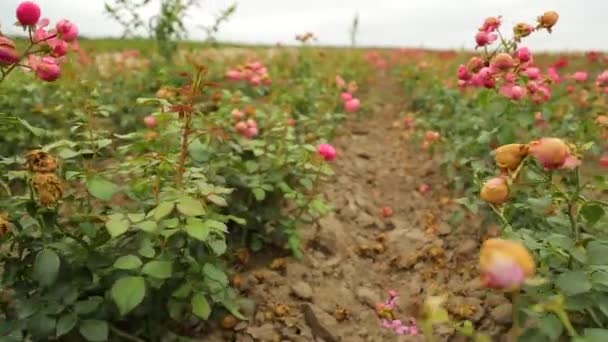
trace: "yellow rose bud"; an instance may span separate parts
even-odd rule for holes
[[[498,147],[495,151],[495,160],[498,167],[502,169],[511,170],[515,170],[521,163],[523,159],[528,153],[528,146],[523,144],[509,144]]]
[[[509,187],[506,180],[502,177],[494,177],[483,184],[481,191],[481,197],[485,202],[496,205],[499,205],[503,203],[507,200],[509,193]]]
[[[535,274],[535,263],[533,257],[525,247],[518,242],[496,238],[492,238],[485,241],[482,245],[479,258],[479,268],[482,281],[487,287],[509,291],[518,289],[525,280],[531,277]]]

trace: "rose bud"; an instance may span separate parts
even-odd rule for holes
[[[559,18],[559,14],[557,12],[553,11],[547,11],[541,16],[537,19],[539,27],[544,28],[551,32],[552,27],[556,24]]]
[[[479,269],[482,282],[486,287],[508,291],[513,291],[519,289],[524,282],[535,274],[535,265],[534,260],[529,251],[521,244],[517,242],[496,238],[492,238],[485,241],[481,246],[479,258]]]
[[[495,205],[499,205],[503,203],[508,199],[509,191],[509,187],[506,180],[502,177],[494,177],[483,184],[480,195],[483,200],[488,203]]]
[[[518,38],[526,37],[530,35],[534,30],[534,28],[532,25],[525,23],[518,23],[513,27],[513,31],[514,35]]]
[[[550,170],[554,170],[564,168],[573,168],[581,164],[580,162],[576,157],[572,155],[569,147],[562,139],[556,138],[541,138],[540,140],[531,142],[529,145],[529,153],[536,158],[545,169]]]
[[[498,70],[503,71],[507,71],[511,69],[514,65],[515,64],[513,59],[512,56],[507,53],[499,53],[492,59],[491,63],[491,67]]]
[[[495,151],[495,160],[498,167],[502,169],[511,170],[515,170],[521,163],[523,159],[528,153],[528,146],[523,144],[509,144],[498,147]]]

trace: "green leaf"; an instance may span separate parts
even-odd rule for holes
[[[57,322],[56,327],[56,337],[59,337],[64,335],[70,332],[75,326],[77,322],[77,315],[73,312],[68,312],[60,317]]]
[[[145,214],[141,213],[137,213],[139,214],[127,214],[127,216],[131,222],[135,223],[143,221],[145,218]]]
[[[171,214],[175,207],[175,203],[173,202],[162,202],[153,210],[154,216],[155,221],[159,221],[167,216]]]
[[[192,312],[197,316],[207,321],[211,313],[211,308],[209,304],[204,295],[198,293],[193,296],[191,300]]]
[[[177,208],[179,212],[186,216],[194,217],[195,216],[200,216],[205,214],[205,210],[201,202],[189,196],[184,196],[179,199],[177,204]]]
[[[260,188],[256,188],[252,190],[253,194],[257,201],[262,201],[264,200],[266,196],[266,192],[262,189]]]
[[[226,224],[222,222],[214,220],[206,220],[205,223],[205,225],[212,229],[226,233],[228,232],[228,230]]]
[[[109,201],[118,191],[118,187],[113,183],[99,176],[94,176],[86,181],[86,185],[88,192],[93,196],[97,198],[105,201]]]
[[[186,231],[188,235],[198,240],[202,241],[206,241],[209,235],[210,230],[209,226],[205,224],[205,222],[199,219],[193,218],[188,218],[186,225]]]
[[[592,225],[598,222],[605,214],[605,212],[602,206],[596,203],[587,203],[583,205],[580,211],[580,215],[581,215]]]
[[[149,238],[145,238],[140,241],[140,246],[138,250],[138,253],[142,256],[148,258],[152,258],[154,257],[156,253],[153,245],[150,239]]]
[[[17,118],[15,119],[23,126],[31,132],[34,136],[39,137],[46,135],[46,130],[45,130],[41,128],[35,127],[30,124],[25,119]]]
[[[117,280],[111,288],[111,297],[116,304],[121,315],[124,316],[130,312],[141,303],[145,296],[146,289],[145,284],[145,280],[143,277],[135,276],[124,277]]]
[[[108,221],[106,223],[106,227],[110,235],[114,238],[119,236],[125,233],[128,229],[130,225],[129,221],[125,217],[123,214],[116,213],[118,214],[113,214],[108,217]]]
[[[585,293],[591,290],[591,284],[587,276],[584,272],[580,271],[570,271],[560,275],[556,280],[556,284],[561,291],[565,294],[569,296],[573,296],[579,294]]]
[[[152,277],[160,279],[166,279],[171,277],[172,271],[172,264],[167,261],[149,261],[143,268],[141,272]]]
[[[100,342],[107,341],[108,339],[109,330],[108,323],[100,320],[90,319],[82,322],[79,327],[79,331],[82,336],[88,341],[93,342]]]
[[[35,260],[33,268],[33,275],[36,280],[43,286],[49,286],[53,284],[56,280],[58,276],[60,265],[60,260],[57,254],[53,251],[49,249],[44,249],[37,254]]]
[[[588,265],[608,265],[608,260],[606,257],[608,254],[608,247],[602,243],[597,241],[592,241],[587,244],[587,249]]]
[[[29,320],[28,332],[37,337],[33,340],[46,340],[46,337],[51,334],[56,330],[56,319],[46,314],[39,312]]]
[[[212,194],[206,197],[211,202],[218,206],[222,207],[226,207],[228,205],[226,199],[222,197],[215,194]]]
[[[137,256],[133,255],[127,255],[125,256],[119,257],[115,262],[113,266],[114,268],[119,269],[126,270],[130,270],[138,268],[143,264],[142,262]]]
[[[74,304],[74,308],[77,314],[81,316],[89,314],[96,310],[101,304],[103,302],[103,298],[99,297],[91,297],[86,300],[79,301]]]
[[[186,298],[192,291],[192,286],[190,282],[186,282],[176,290],[172,293],[172,296],[176,298]]]
[[[585,341],[588,342],[604,342],[608,341],[608,330],[606,329],[593,328],[589,328],[584,330]]]
[[[135,225],[135,227],[146,232],[151,233],[156,233],[157,231],[157,223],[154,221],[143,221],[145,222],[141,222]]]
[[[224,272],[211,263],[206,263],[203,267],[203,273],[209,278],[222,284],[228,284],[228,280],[227,277]]]
[[[539,329],[553,341],[557,340],[559,336],[563,333],[563,327],[561,321],[553,314],[548,314],[539,320]]]
[[[219,239],[209,242],[209,246],[217,256],[224,254],[227,248],[226,242],[222,239]]]

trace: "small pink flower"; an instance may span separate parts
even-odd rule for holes
[[[572,76],[573,79],[578,82],[585,82],[588,78],[588,73],[584,71],[576,71]]]
[[[36,74],[41,80],[45,81],[50,82],[54,81],[60,77],[61,71],[60,67],[54,58],[50,57],[44,57],[36,62],[33,68]]]
[[[61,39],[67,42],[71,42],[77,39],[78,35],[78,30],[77,26],[68,20],[62,18],[56,25],[57,32]]]
[[[459,80],[461,80],[466,81],[471,79],[471,75],[468,70],[466,66],[464,64],[460,64],[457,71],[457,76]]]
[[[38,21],[40,17],[41,13],[41,9],[38,5],[30,1],[26,1],[19,4],[16,10],[16,16],[20,24],[24,26],[30,26],[35,25]]]
[[[244,119],[246,115],[245,114],[244,112],[236,108],[232,110],[231,114],[233,119],[238,121]]]
[[[348,101],[352,99],[353,98],[352,94],[351,94],[348,92],[342,92],[340,96],[343,101]]]
[[[242,78],[242,74],[240,71],[232,69],[231,69],[226,72],[226,76],[229,80],[236,81],[240,81]]]
[[[156,117],[152,115],[148,115],[143,120],[145,125],[148,129],[152,129],[156,127],[157,126],[157,122]]]
[[[430,190],[430,186],[428,184],[424,183],[422,184],[420,184],[418,188],[418,192],[423,195],[427,194]]]
[[[250,78],[249,83],[254,86],[259,86],[262,82],[261,76],[255,75]]]
[[[512,85],[514,86],[507,86],[508,88],[506,94],[508,97],[514,100],[520,100],[525,94],[525,89],[520,86],[516,85]]]
[[[360,100],[356,98],[352,98],[344,103],[345,110],[350,113],[356,112],[359,109],[360,105]]]
[[[484,31],[482,32],[490,33],[494,31],[500,27],[501,23],[501,16],[497,16],[499,17],[489,17],[485,19],[483,25],[479,29],[479,31]]]
[[[540,76],[540,69],[536,67],[527,67],[523,72],[523,74],[529,78],[529,79],[534,80],[538,79]]]
[[[0,36],[0,66],[7,66],[18,62],[19,58],[14,42],[6,37]]]
[[[440,137],[440,133],[436,131],[426,131],[424,136],[424,140],[428,142],[433,142],[439,139]]]
[[[531,57],[532,57],[530,52],[528,48],[526,47],[521,47],[517,49],[515,53],[515,57],[521,61],[523,63],[530,61]]]
[[[336,155],[336,151],[334,147],[332,145],[323,143],[317,146],[317,153],[327,161],[332,161],[335,159]]]
[[[603,168],[608,168],[608,154],[604,154],[606,155],[601,156],[599,160],[599,165]]]
[[[493,43],[498,37],[497,35],[493,33],[488,33],[483,31],[479,31],[475,36],[475,40],[477,44],[477,47],[482,47]]]
[[[599,87],[604,87],[608,86],[608,70],[605,70],[597,76],[596,81],[596,85]]]
[[[248,126],[246,122],[244,121],[240,121],[235,124],[235,129],[239,134],[244,135],[246,132],[248,128]]]
[[[250,126],[249,128],[248,126],[245,136],[250,139],[258,135],[259,131],[257,126]]]
[[[53,57],[61,57],[67,54],[68,48],[68,44],[64,41],[60,39],[54,38],[53,39],[49,39],[47,42],[50,48],[51,48],[51,52],[50,52]]]
[[[549,78],[552,82],[557,83],[559,83],[560,79],[560,77],[558,73],[557,72],[557,68],[555,67],[549,67],[547,70],[547,74]]]

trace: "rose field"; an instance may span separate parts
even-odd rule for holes
[[[291,45],[264,46],[219,44],[214,38],[198,42],[186,41],[181,17],[195,1],[165,0],[147,39],[91,39],[80,36],[78,18],[48,18],[43,4],[17,1],[10,15],[22,34],[0,36],[0,341],[159,341],[295,341],[355,342],[408,341],[608,341],[608,52],[545,53],[526,46],[530,37],[549,41],[565,19],[554,11],[529,14],[535,21],[489,15],[478,19],[466,50],[430,50],[414,48],[356,48],[357,17],[353,23],[351,47],[320,47],[313,32],[297,34]],[[105,11],[128,31],[148,27],[137,15],[140,1],[118,0],[107,3]],[[211,38],[237,9],[234,5],[219,14],[208,32]]]

